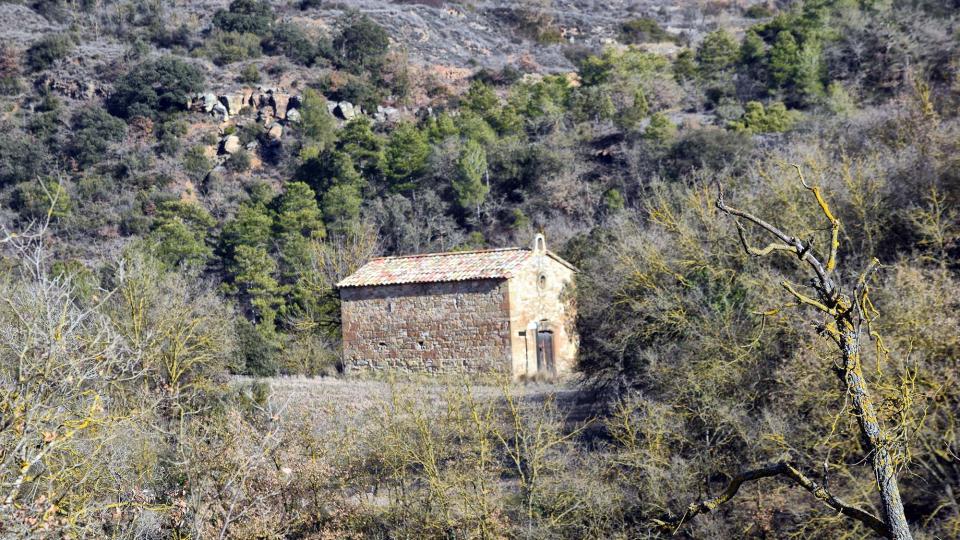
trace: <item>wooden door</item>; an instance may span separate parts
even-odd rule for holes
[[[548,371],[555,374],[554,357],[553,333],[548,330],[542,330],[537,333],[537,372]]]

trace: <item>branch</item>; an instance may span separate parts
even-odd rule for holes
[[[832,213],[827,202],[823,198],[818,186],[812,186],[808,185],[803,175],[800,165],[793,164],[792,166],[796,169],[802,185],[807,189],[813,193],[819,205],[825,216],[831,222],[831,245],[828,260],[826,266],[826,271],[831,272],[835,269],[837,254],[839,247],[839,237],[840,221]]]
[[[829,308],[822,303],[799,292],[787,281],[782,281],[781,285],[802,304],[808,305],[817,309],[829,315],[836,316],[837,312],[836,309]]]
[[[774,251],[785,251],[796,254],[797,252],[797,248],[783,243],[772,242],[765,247],[760,249],[750,246],[746,238],[744,229],[740,221],[735,219],[734,220],[738,230],[738,234],[745,251],[749,254],[759,257],[765,256]]]
[[[714,498],[689,505],[682,516],[667,516],[662,519],[651,520],[659,529],[672,535],[676,533],[681,526],[699,514],[712,512],[735,496],[743,483],[770,477],[781,476],[788,478],[834,510],[841,514],[861,522],[881,536],[886,538],[890,536],[889,529],[884,522],[872,514],[858,507],[849,504],[831,494],[828,490],[805,475],[791,463],[782,461],[760,468],[743,472],[733,477],[724,492]]]
[[[751,251],[745,240],[739,222],[738,229],[741,235],[741,239],[750,254],[755,255],[759,253],[766,254],[776,250],[793,252],[802,261],[807,262],[816,274],[827,297],[833,297],[835,288],[827,270],[823,265],[813,254],[809,246],[804,244],[799,238],[788,235],[772,224],[749,213],[726,205],[722,185],[717,181],[718,197],[715,204],[717,208],[723,212],[743,219],[755,224],[783,242],[783,244],[773,244],[761,250],[754,249]],[[835,263],[835,254],[832,250],[832,255]]]

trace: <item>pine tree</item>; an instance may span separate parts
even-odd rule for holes
[[[212,255],[212,249],[208,243],[210,232],[217,222],[204,207],[199,205],[180,201],[166,201],[159,206],[155,224],[150,236],[154,256],[169,268],[184,267],[196,269],[203,267]]]
[[[408,122],[402,122],[392,133],[385,150],[384,163],[384,172],[395,191],[404,191],[414,188],[416,177],[422,173],[426,165],[430,150],[426,137],[417,127]]]
[[[261,247],[242,245],[237,247],[234,259],[235,265],[233,282],[245,305],[256,323],[268,333],[272,333],[275,327],[277,308],[280,303],[279,292],[279,285],[274,276],[277,271],[277,264],[265,249]]]
[[[615,121],[620,128],[630,130],[634,129],[649,113],[649,105],[644,91],[642,87],[637,87],[633,94],[632,100],[629,106],[625,107],[618,116],[615,117]]]
[[[717,77],[734,66],[739,56],[739,46],[733,36],[725,30],[721,29],[706,35],[697,50],[696,57],[701,77],[709,79]]]
[[[332,144],[336,138],[336,122],[327,107],[327,99],[315,91],[308,88],[304,90],[302,103],[300,108],[301,120],[301,125],[304,137],[308,140],[307,145],[322,151]]]
[[[380,174],[384,157],[384,138],[373,131],[373,122],[366,116],[358,116],[346,124],[339,134],[337,145],[337,149],[349,156],[358,171],[366,178],[372,178]]]
[[[276,215],[274,226],[278,236],[297,235],[309,238],[320,239],[325,235],[324,228],[317,202],[315,192],[304,182],[292,182],[287,184],[284,193],[277,198],[276,207]]]
[[[477,217],[480,218],[480,206],[489,192],[489,185],[484,183],[484,177],[487,172],[487,164],[486,153],[483,147],[475,141],[469,140],[464,144],[457,162],[457,175],[453,182],[453,188],[457,196],[457,201],[464,209],[476,207]]]
[[[824,96],[825,92],[822,80],[823,67],[821,62],[822,52],[821,46],[817,40],[807,40],[799,51],[797,67],[794,75],[793,88],[794,99],[800,103],[809,105],[814,103]]]
[[[322,239],[326,233],[314,191],[304,182],[292,182],[286,185],[285,191],[274,201],[275,213],[273,225],[277,242],[280,262],[280,274],[284,284],[293,283],[308,263],[311,242]]]
[[[800,61],[799,47],[792,33],[786,29],[778,33],[774,44],[770,52],[770,63],[769,67],[772,86],[778,88],[785,88],[794,81]]]
[[[662,145],[670,142],[676,135],[677,129],[675,125],[667,116],[662,113],[655,113],[650,118],[650,122],[643,134],[644,138],[655,144]]]

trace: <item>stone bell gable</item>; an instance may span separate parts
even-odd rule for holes
[[[537,235],[531,247],[425,254],[374,259],[338,284],[341,299],[344,365],[351,372],[367,370],[376,371],[508,373],[515,377],[540,373],[561,374],[571,371],[576,358],[577,338],[573,330],[574,311],[567,299],[571,297],[575,268],[547,249],[543,235]]]

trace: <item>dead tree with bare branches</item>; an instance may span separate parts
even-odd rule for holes
[[[862,370],[861,341],[864,334],[875,340],[879,351],[885,351],[881,338],[871,325],[877,314],[870,300],[868,282],[879,267],[879,261],[873,259],[851,288],[844,289],[834,275],[839,247],[840,220],[836,217],[818,187],[807,182],[800,166],[794,165],[800,182],[814,197],[819,208],[830,224],[830,243],[826,259],[816,253],[811,241],[786,233],[779,227],[746,211],[729,206],[725,200],[722,185],[718,184],[717,209],[733,217],[742,246],[749,255],[762,258],[777,252],[795,256],[810,273],[809,286],[814,294],[808,294],[787,280],[780,283],[795,301],[795,306],[812,308],[825,318],[817,322],[817,328],[837,346],[839,357],[832,368],[842,382],[850,405],[850,414],[855,415],[873,470],[881,502],[882,516],[878,517],[865,510],[846,503],[802,473],[794,463],[783,461],[735,475],[723,493],[717,497],[689,505],[682,515],[665,517],[654,522],[664,531],[674,532],[696,515],[712,511],[734,497],[742,483],[776,476],[791,480],[839,513],[859,521],[882,536],[896,540],[911,540],[912,536],[904,512],[896,475],[896,465],[891,452],[892,438],[882,426]],[[744,222],[757,228],[774,239],[763,247],[754,247],[748,240]]]

